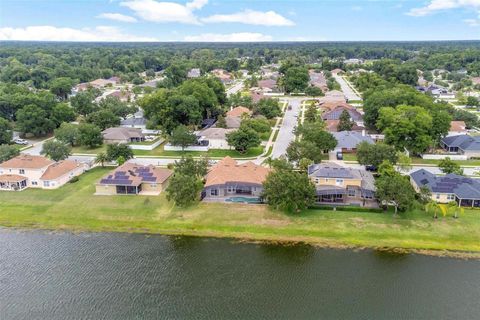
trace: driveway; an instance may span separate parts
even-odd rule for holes
[[[335,79],[340,85],[341,89],[345,96],[349,101],[354,100],[362,100],[362,98],[354,92],[344,79],[345,78],[343,78],[337,74],[334,74],[332,75]]]
[[[302,98],[293,98],[291,99],[286,99],[291,107],[291,110],[286,109],[282,124],[279,130],[279,133],[273,147],[272,153],[271,157],[275,159],[280,157],[286,155],[286,151],[288,146],[295,138],[293,131],[296,126],[298,121],[297,119],[300,113],[301,109],[301,104]]]
[[[43,147],[44,142],[45,142],[51,139],[48,138],[47,139],[39,141],[37,140],[32,140],[26,139],[32,147],[29,148],[25,150],[21,151],[21,153],[33,155],[40,155],[40,153]]]
[[[244,84],[244,80],[242,80],[237,83],[236,82],[233,86],[226,90],[226,95],[229,96],[238,92],[241,90],[242,90]]]

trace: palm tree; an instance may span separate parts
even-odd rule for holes
[[[446,210],[445,206],[441,205],[434,201],[430,201],[425,207],[425,211],[428,212],[433,212],[433,218],[436,219],[438,218],[438,213],[439,209],[442,213],[444,217],[445,216],[447,212],[447,208]]]
[[[464,208],[460,207],[455,201],[448,202],[447,209],[449,212],[453,211],[454,213],[454,218],[457,219],[459,214],[463,214],[464,212]]]
[[[105,162],[109,161],[108,160],[107,154],[105,152],[102,152],[98,153],[94,161],[97,164],[101,164],[102,168],[104,167]]]

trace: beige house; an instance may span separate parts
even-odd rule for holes
[[[365,170],[347,167],[343,167],[334,163],[322,163],[312,165],[308,167],[308,175],[310,179],[314,184],[316,189],[317,201],[319,203],[356,205],[365,206],[377,206],[374,200],[375,182],[373,175]]]
[[[47,189],[55,189],[65,184],[74,177],[82,174],[86,169],[86,165],[69,160],[64,160],[59,162],[55,162],[42,156],[37,156],[23,154],[0,164],[0,190],[19,191],[29,187]]]
[[[199,143],[202,145],[208,145],[209,149],[231,149],[231,148],[226,139],[227,134],[235,131],[237,129],[212,128],[208,128],[199,132],[198,132],[197,136],[199,136]]]
[[[128,127],[116,127],[112,128],[109,128],[103,131],[102,132],[103,139],[106,144],[126,144],[134,142],[140,142],[145,140],[145,137],[141,129],[134,128]]]
[[[207,175],[204,189],[202,193],[202,199],[210,200],[219,199],[223,199],[237,196],[259,198],[263,191],[263,184],[270,170],[262,166],[249,162],[240,164],[230,157],[226,157],[211,168]]]
[[[167,187],[169,178],[173,173],[173,171],[166,169],[156,167],[151,165],[145,166],[133,163],[126,163],[118,167],[112,172],[103,177],[96,185],[96,195],[158,195]]]

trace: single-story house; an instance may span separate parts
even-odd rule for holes
[[[105,143],[110,144],[126,144],[134,142],[140,142],[145,140],[145,137],[141,130],[136,128],[118,127],[112,127],[114,128],[109,128],[103,131],[102,132],[103,139]]]
[[[22,154],[0,164],[0,190],[19,191],[29,187],[47,189],[54,189],[59,187],[70,181],[73,177],[81,175],[87,168],[85,164],[69,160],[65,160],[57,162],[51,160],[45,157],[41,156]]]
[[[127,102],[131,100],[132,96],[131,92],[119,90],[116,90],[106,95],[106,97],[113,97],[117,98],[121,101],[123,102]]]
[[[317,198],[316,201],[320,203],[353,204],[364,206],[375,206],[374,198],[375,188],[375,181],[373,175],[369,172],[363,169],[359,169],[348,167],[343,167],[334,163],[322,163],[308,166],[308,175],[310,179],[315,185]]]
[[[198,132],[197,135],[199,137],[198,142],[201,145],[208,145],[209,149],[229,149],[231,148],[226,139],[226,135],[236,130],[237,129],[227,129],[221,128],[211,127]]]
[[[227,112],[225,119],[227,126],[227,128],[239,128],[241,123],[243,115],[244,116],[250,116],[252,113],[252,111],[245,107],[239,106],[234,108]]]
[[[327,111],[322,114],[322,119],[326,121],[327,120],[340,120],[341,116],[344,111],[347,111],[349,115],[351,120],[355,122],[358,126],[363,126],[363,115],[358,111],[354,108],[349,106],[344,105],[342,106],[338,106],[333,109],[334,110]]]
[[[139,110],[132,116],[125,119],[121,121],[121,127],[130,128],[135,128],[143,130],[145,130],[147,121],[144,115],[143,111]]]
[[[442,148],[451,153],[466,155],[468,159],[469,158],[476,157],[480,157],[480,136],[472,136],[464,134],[460,135],[448,136],[441,139],[440,144]]]
[[[249,162],[240,164],[230,157],[226,157],[210,169],[206,177],[205,185],[202,194],[202,198],[209,200],[235,196],[250,197],[261,197],[263,190],[263,184],[270,170],[262,166]]]
[[[212,75],[220,80],[223,84],[227,84],[232,83],[234,79],[233,78],[232,74],[227,71],[223,69],[215,69],[211,71],[211,73]]]
[[[97,88],[103,88],[109,85],[115,85],[117,82],[115,80],[105,79],[97,79],[90,82],[89,83],[92,87]]]
[[[320,88],[323,92],[325,92],[329,89],[328,88],[325,76],[324,76],[323,72],[316,72],[316,71],[312,69],[313,70],[309,70],[309,83],[312,87],[313,86]]]
[[[448,132],[447,136],[465,135],[469,131],[467,131],[465,122],[463,121],[451,121],[450,126],[449,132]]]
[[[410,181],[415,190],[419,192],[422,187],[426,187],[431,191],[431,200],[441,203],[448,203],[454,200],[459,206],[472,207],[480,207],[480,180],[470,178],[454,174],[448,174],[444,176],[437,176],[424,169],[420,169],[410,174]]]
[[[264,80],[259,80],[257,86],[262,89],[270,89],[270,91],[275,91],[278,89],[277,86],[277,81],[273,79],[266,79]]]
[[[158,195],[167,187],[169,178],[173,174],[172,170],[156,167],[152,165],[146,166],[129,162],[128,162],[118,167],[112,172],[103,177],[96,185],[96,195]]]
[[[332,136],[333,135],[337,141],[337,146],[335,147],[335,151],[341,151],[344,153],[352,153],[356,152],[357,147],[359,143],[366,142],[372,144],[374,143],[373,139],[368,135],[366,133],[364,129],[362,132],[350,131],[332,132]]]

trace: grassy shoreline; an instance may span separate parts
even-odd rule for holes
[[[57,190],[36,190],[32,189],[21,192],[0,192],[0,226],[52,230],[66,230],[74,232],[117,232],[233,238],[248,241],[301,242],[324,247],[347,248],[399,248],[409,251],[439,255],[470,257],[480,257],[480,211],[468,211],[458,220],[447,217],[434,220],[422,211],[413,211],[394,217],[389,213],[334,211],[314,209],[305,211],[300,215],[289,215],[271,210],[265,206],[244,205],[221,203],[203,203],[187,209],[177,208],[167,201],[163,195],[156,197],[122,196],[94,196],[94,182],[109,170],[98,168],[83,175],[77,183],[69,184]]]

